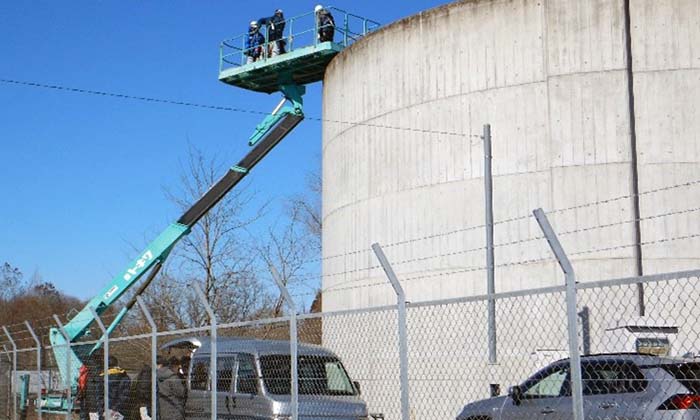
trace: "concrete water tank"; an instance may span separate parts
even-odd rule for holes
[[[537,207],[556,212],[551,221],[559,232],[602,226],[562,238],[581,280],[593,280],[619,277],[698,266],[698,238],[660,244],[656,241],[700,231],[697,213],[675,215],[657,221],[649,216],[700,205],[698,189],[678,188],[651,194],[645,192],[699,178],[700,4],[698,0],[630,0],[628,29],[624,0],[468,0],[454,2],[390,24],[347,49],[329,65],[324,79],[323,176],[323,267],[324,311],[395,303],[394,295],[369,248],[372,243],[387,244],[386,252],[412,301],[478,294],[486,292],[484,245],[484,216],[483,151],[479,137],[484,123],[492,124],[495,221],[519,219],[495,226],[496,244],[509,244],[496,249],[497,291],[546,286],[562,279],[554,262],[536,262],[550,255],[543,241],[529,240],[541,234],[532,220],[520,219]],[[616,248],[608,251],[575,254],[599,248]]]
[[[397,299],[369,246],[380,242],[411,302],[479,295],[486,293],[483,166],[482,125],[492,124],[494,201],[496,254],[496,292],[502,292],[563,284],[563,276],[530,213],[539,206],[547,211],[581,282],[700,267],[700,210],[700,98],[700,0],[467,0],[455,2],[390,24],[346,49],[328,66],[324,80],[323,119],[323,312],[393,305]],[[489,396],[489,389],[505,389],[569,351],[562,293],[497,302],[498,364],[488,363],[485,302],[409,308],[408,334],[411,419],[454,418],[465,403]],[[324,316],[323,344],[337,352],[363,385],[363,394],[371,409],[399,419],[398,354],[395,310]],[[634,284],[608,294],[580,293],[580,307],[588,312],[587,348],[602,352],[606,326],[611,322],[640,315],[639,291]],[[677,297],[698,287],[688,280],[683,288],[644,286],[648,316],[675,318]],[[695,331],[696,322],[687,316],[682,331]],[[698,334],[684,341],[693,344]]]

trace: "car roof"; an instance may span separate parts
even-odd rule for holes
[[[265,340],[241,337],[226,337],[217,339],[217,352],[221,354],[226,353],[248,353],[260,356],[273,355],[288,355],[291,353],[290,342],[281,340]],[[298,343],[298,355],[304,355],[323,356],[337,358],[335,354],[329,350],[317,345]],[[202,344],[195,354],[198,355],[211,353],[211,341],[208,337],[204,337],[199,339]]]
[[[585,355],[581,356],[581,362],[610,363],[631,362],[640,367],[649,366],[656,366],[666,364],[674,364],[691,362],[694,360],[678,358],[665,357],[639,353],[608,353],[602,354]],[[555,363],[561,363],[568,362],[569,358],[560,360]]]

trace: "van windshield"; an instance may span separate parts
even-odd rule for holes
[[[322,356],[300,356],[298,361],[299,383],[299,395],[355,395],[356,393],[351,381],[340,361],[334,357]],[[291,357],[287,355],[269,355],[260,357],[261,368],[264,383],[269,393],[279,395],[289,395],[291,391]]]

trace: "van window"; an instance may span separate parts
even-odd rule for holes
[[[255,366],[254,357],[249,354],[238,354],[238,371],[236,387],[236,393],[257,394],[258,390],[257,387],[258,375]]]
[[[191,390],[207,390],[208,388],[209,358],[196,358],[192,361],[191,380]]]
[[[217,360],[217,392],[230,392],[232,389],[233,376],[235,365],[235,357],[222,357]]]
[[[298,361],[299,381],[299,393],[303,395],[355,395],[355,390],[341,362],[334,357],[322,356],[300,356]],[[260,360],[264,384],[270,394],[285,395],[291,394],[291,359],[289,355],[261,356]]]

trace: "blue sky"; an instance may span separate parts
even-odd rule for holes
[[[177,188],[180,163],[187,159],[188,141],[226,164],[235,164],[247,151],[246,139],[262,117],[254,115],[102,97],[0,83],[0,221],[0,263],[7,261],[30,275],[36,271],[66,292],[86,299],[94,295],[134,257],[133,246],[143,246],[181,214],[164,196],[163,188]],[[245,31],[249,20],[270,14],[280,6],[288,17],[312,10],[316,2],[302,0],[241,2],[237,1],[73,1],[37,0],[0,2],[0,79],[11,79],[270,112],[279,98],[242,90],[217,82],[219,42]],[[304,190],[305,175],[320,164],[321,123],[305,120],[248,178],[262,200],[272,200],[279,208],[285,197]],[[392,1],[338,1],[333,5],[385,24],[447,2],[438,0]],[[309,117],[321,116],[320,83],[309,87],[304,110]]]

